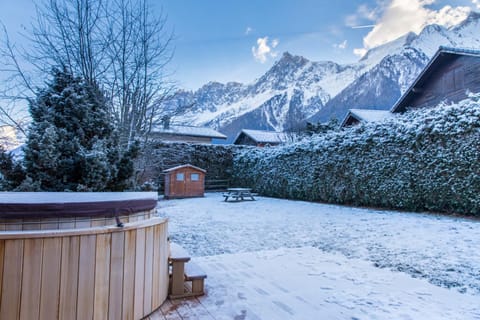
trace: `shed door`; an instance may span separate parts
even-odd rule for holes
[[[198,172],[192,171],[188,171],[190,172],[186,172],[186,191],[189,196],[196,196],[203,195],[204,190],[204,186],[202,174]]]
[[[185,171],[177,171],[173,176],[173,180],[171,194],[174,195],[184,195],[186,191],[186,175]]]

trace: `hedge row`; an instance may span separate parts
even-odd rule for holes
[[[434,108],[412,111],[381,123],[372,123],[312,137],[294,144],[277,148],[246,150],[238,153],[234,160],[235,183],[254,187],[257,192],[268,196],[343,204],[420,211],[433,211],[480,216],[480,95],[475,95],[457,104],[447,105],[442,104]]]

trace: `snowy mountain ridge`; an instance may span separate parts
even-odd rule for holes
[[[389,109],[398,98],[409,86],[441,45],[457,47],[480,48],[480,14],[472,12],[464,21],[457,25],[449,28],[437,25],[430,25],[424,28],[420,34],[410,33],[390,42],[370,50],[356,63],[342,65],[331,61],[314,62],[287,52],[262,76],[251,84],[210,82],[196,91],[180,91],[175,99],[169,102],[168,108],[176,109],[188,106],[174,121],[186,124],[211,127],[221,131],[231,137],[244,128],[282,131],[302,127],[306,121],[323,122],[332,117],[342,118],[349,108],[358,108]]]

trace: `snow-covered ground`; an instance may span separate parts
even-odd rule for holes
[[[203,198],[163,201],[159,202],[159,213],[169,218],[169,232],[172,239],[184,246],[207,272],[207,295],[202,302],[218,318],[234,318],[233,310],[244,310],[249,318],[272,319],[312,319],[309,313],[326,312],[340,319],[384,319],[388,318],[415,319],[480,319],[480,221],[434,215],[373,210],[258,197],[256,202],[225,203],[221,194],[208,194]],[[276,308],[263,307],[267,300]],[[265,289],[261,281],[272,288]],[[276,317],[268,312],[278,312]],[[274,291],[278,294],[262,294]]]

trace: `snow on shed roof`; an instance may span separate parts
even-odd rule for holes
[[[226,139],[227,137],[219,132],[213,129],[206,127],[185,126],[175,125],[171,125],[166,129],[162,127],[153,128],[152,132],[155,133],[167,134],[178,135],[190,136],[207,137],[222,139]]]
[[[192,165],[190,164],[184,164],[186,165],[181,165],[171,168],[163,170],[164,173],[168,173],[182,168],[192,168],[200,171],[206,173],[206,170],[203,169]]]
[[[261,130],[243,129],[237,136],[235,140],[233,141],[235,141],[239,138],[242,133],[248,136],[252,139],[258,143],[274,143],[276,144],[284,142],[287,140],[286,134],[282,132],[268,131]]]
[[[415,89],[418,87],[423,85],[434,70],[446,60],[452,58],[452,56],[460,56],[458,55],[467,56],[480,57],[480,50],[471,49],[467,48],[457,48],[444,46],[440,46],[439,48],[432,58],[418,76],[413,83],[396,102],[390,111],[393,113],[403,112],[408,105],[407,104],[415,94]]]

